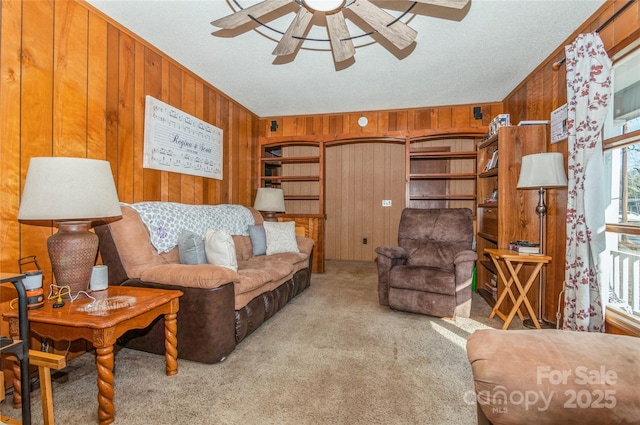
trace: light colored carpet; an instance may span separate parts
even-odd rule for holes
[[[209,365],[179,360],[179,374],[173,377],[165,376],[164,357],[125,349],[116,354],[115,389],[116,424],[138,425],[211,424],[445,424],[462,425],[476,423],[476,409],[472,393],[472,378],[464,347],[468,336],[476,329],[502,326],[502,320],[487,318],[491,308],[474,294],[472,318],[447,320],[393,311],[378,304],[376,263],[327,261],[327,273],[313,275],[312,285],[239,345],[223,364]],[[93,353],[88,353],[68,363],[69,381],[53,384],[55,419],[61,425],[97,423],[97,387]],[[32,394],[33,424],[42,424],[39,390]],[[0,405],[4,415],[19,417],[20,411],[12,408],[10,397]]]

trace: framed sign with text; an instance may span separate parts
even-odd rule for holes
[[[223,130],[148,95],[145,104],[144,149],[143,162],[143,167],[147,168],[218,179],[222,180],[223,164]]]

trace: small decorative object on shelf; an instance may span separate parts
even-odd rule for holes
[[[498,132],[499,128],[506,126],[510,126],[510,114],[499,114],[492,120],[489,126],[489,131],[487,137],[488,139],[494,135]]]
[[[495,188],[492,193],[490,197],[485,198],[485,203],[497,203],[498,197],[498,190],[499,189]]]
[[[527,241],[520,240],[518,241],[513,241],[509,243],[509,249],[517,252],[523,254],[540,254],[540,244]]]

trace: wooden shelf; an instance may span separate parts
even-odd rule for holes
[[[480,260],[479,262],[481,265],[492,273],[495,274],[497,274],[497,272],[495,268],[495,266],[491,260]]]
[[[477,288],[476,291],[489,305],[489,306],[493,308],[493,307],[497,301],[496,298],[494,298],[493,294],[486,289],[484,288]]]
[[[494,177],[498,176],[498,169],[497,167],[490,170],[478,174],[478,178],[485,178]]]
[[[497,133],[492,136],[488,138],[487,138],[482,142],[478,145],[478,150],[484,149],[492,145],[497,144],[498,140],[498,134],[500,133]]]
[[[410,198],[412,200],[475,200],[476,196],[473,194],[442,194],[444,195],[436,194],[421,195],[411,195]]]
[[[478,236],[488,240],[492,242],[497,243],[498,239],[499,238],[495,235],[493,235],[481,232],[478,232]]]
[[[262,175],[261,180],[266,181],[319,181],[321,177],[317,176],[263,176]]]
[[[477,175],[474,173],[428,173],[426,174],[409,174],[409,178],[412,180],[418,180],[441,179],[475,179]]]
[[[318,156],[302,156],[298,157],[277,157],[261,158],[261,162],[268,164],[282,164],[305,163],[319,163],[320,159]]]
[[[287,200],[318,200],[320,199],[319,195],[285,195],[284,199]]]
[[[477,200],[476,194],[477,166],[477,153],[475,149],[479,142],[478,135],[471,137],[463,135],[452,137],[421,139],[408,139],[405,146],[406,170],[406,206],[414,208],[444,208],[465,207],[472,208]]]
[[[410,159],[431,159],[454,158],[461,158],[459,159],[468,158],[476,158],[477,154],[475,151],[457,151],[439,152],[435,152],[428,150],[431,148],[412,148],[409,153]]]

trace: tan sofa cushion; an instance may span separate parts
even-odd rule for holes
[[[293,266],[290,262],[280,261],[273,259],[267,261],[261,260],[266,256],[259,256],[245,261],[239,262],[238,267],[239,280],[234,283],[235,291],[235,309],[237,310],[243,307],[250,301],[257,296],[265,292],[270,291],[276,288],[286,281],[292,278],[294,273]]]
[[[239,277],[237,273],[229,268],[207,264],[194,265],[172,264],[165,264],[146,268],[141,272],[140,279],[146,281],[185,287],[204,288],[215,288],[231,282],[237,281]]]

